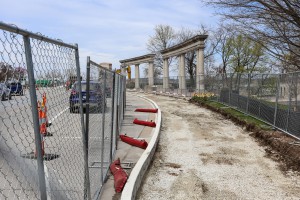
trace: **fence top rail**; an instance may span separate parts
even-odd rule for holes
[[[21,29],[14,25],[10,25],[2,22],[0,20],[0,29],[15,33],[19,34],[23,36],[32,38],[47,42],[62,46],[63,46],[74,49],[78,49],[78,47],[75,43],[74,45],[65,43],[59,40],[52,39],[50,38],[37,33],[33,33],[29,31],[22,29]]]
[[[238,74],[241,75],[272,75],[276,76],[280,75],[295,74],[300,74],[300,71],[294,71],[294,72],[278,73],[245,73],[235,72],[219,73],[207,73],[207,75],[212,75],[210,76],[219,75],[234,75]]]

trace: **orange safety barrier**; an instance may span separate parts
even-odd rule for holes
[[[45,136],[46,136],[47,132],[46,119],[46,117],[43,106],[42,106],[39,111],[38,113],[39,113],[40,130],[40,133]]]
[[[44,107],[44,113],[46,121],[46,125],[47,127],[51,126],[51,123],[49,123],[47,115],[47,105],[46,107],[47,99],[45,91],[42,96],[42,107]]]
[[[44,92],[43,97],[43,102],[38,101],[37,104],[39,123],[39,128],[41,140],[41,146],[42,150],[41,152],[44,160],[51,160],[55,159],[59,157],[57,154],[45,153],[45,141],[44,137],[49,136],[53,136],[51,133],[47,132],[46,117],[46,109],[45,105],[46,101],[46,95]],[[33,152],[25,154],[22,154],[21,157],[31,159],[37,159],[37,148],[35,148],[35,150]]]
[[[47,121],[46,108],[42,102],[41,104],[38,100],[38,110],[39,108],[38,112],[39,118],[40,129],[40,133],[44,136],[51,136],[53,135],[47,132],[47,128],[49,125],[49,124],[47,125]]]
[[[152,109],[142,108],[138,108],[134,111],[137,112],[146,112],[157,113],[158,111],[158,109]]]
[[[42,153],[43,157],[45,153],[44,150],[44,144],[43,135],[44,137],[47,133],[46,126],[47,125],[43,123],[43,119],[44,115],[42,109],[42,107],[40,106],[42,106],[40,101],[37,102],[38,108],[38,114],[39,118],[40,130],[41,137],[42,151]],[[35,150],[34,155],[36,158],[37,156],[37,150]]]
[[[44,101],[42,101],[45,106],[47,101],[46,95],[45,91],[42,96],[42,100]]]
[[[133,122],[135,124],[147,126],[154,127],[156,127],[156,123],[151,120],[151,121],[138,120],[136,117]]]

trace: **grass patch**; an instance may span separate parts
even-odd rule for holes
[[[249,127],[249,131],[250,130],[255,127],[259,128],[263,130],[272,130],[271,126],[249,115],[243,113],[218,102],[209,100],[210,99],[205,99],[197,97],[198,98],[192,98],[190,101],[197,104],[205,107],[209,109],[220,113],[224,116],[231,119],[235,122],[240,125],[243,125]]]

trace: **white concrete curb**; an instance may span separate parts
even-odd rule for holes
[[[159,139],[161,124],[161,111],[158,106],[155,102],[147,98],[139,96],[140,97],[145,99],[154,105],[154,107],[158,109],[155,122],[156,122],[156,128],[152,130],[154,131],[154,132],[150,141],[146,149],[141,156],[132,170],[128,180],[124,188],[121,196],[121,200],[134,200],[136,197],[137,192],[140,186],[144,176],[147,170],[155,152]]]

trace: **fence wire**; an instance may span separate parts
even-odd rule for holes
[[[37,98],[40,102],[44,93],[47,99],[47,115],[48,119],[52,125],[47,130],[49,136],[43,138],[45,142],[45,152],[47,156],[54,157],[58,157],[48,162],[44,162],[45,172],[49,178],[45,180],[48,185],[49,195],[51,199],[82,199],[84,195],[83,183],[84,177],[84,162],[81,120],[83,116],[80,114],[72,114],[70,106],[70,95],[71,91],[63,85],[68,82],[74,88],[80,86],[75,84],[75,80],[70,80],[70,77],[77,77],[76,70],[75,49],[53,44],[35,39],[31,39],[32,51],[36,88]]]
[[[79,67],[76,63],[76,55],[77,47],[57,41],[53,42],[45,37],[29,33],[23,34],[23,30],[19,29],[20,34],[14,33],[14,28],[10,31],[2,30],[0,35],[1,69],[0,81],[2,86],[2,98],[0,112],[1,125],[0,129],[1,133],[1,168],[0,199],[43,199],[47,197],[53,199],[82,199],[84,195],[83,185],[84,175],[82,136],[82,115],[70,115],[69,108],[69,101],[70,91],[65,86],[71,77],[77,77],[77,71]],[[38,124],[35,123],[34,113],[38,113]],[[39,161],[39,149],[43,159]],[[3,29],[7,29],[6,24],[1,24]],[[42,143],[37,142],[37,137]],[[40,162],[42,167],[38,167]],[[73,79],[70,84],[74,83]]]
[[[0,155],[0,199],[90,199],[99,193],[105,180],[107,171],[117,147],[117,139],[125,103],[124,98],[125,91],[124,82],[124,77],[94,65],[91,68],[91,78],[100,84],[100,90],[103,97],[98,105],[86,111],[87,82],[84,77],[80,76],[78,45],[71,45],[0,22]],[[83,120],[89,115],[90,130],[89,135]],[[95,90],[94,85],[90,84],[90,89]],[[90,103],[95,96],[90,95]],[[102,165],[100,171],[96,163]]]
[[[295,73],[277,74],[248,74],[238,73],[216,74],[207,74],[203,77],[181,77],[177,76],[160,78],[155,78],[154,84],[150,86],[147,78],[140,78],[138,87],[133,84],[127,84],[132,88],[140,89],[146,92],[156,92],[169,95],[170,96],[185,96],[192,97],[194,93],[207,92],[215,94],[214,100],[219,101],[243,112],[251,115],[267,123],[296,137],[300,138],[300,107],[299,103],[300,95],[300,72],[293,72]],[[197,87],[196,80],[199,80],[204,83],[204,92],[200,86]],[[168,83],[168,85],[163,85],[163,83]]]
[[[38,184],[37,161],[22,159],[20,155],[33,150],[35,146],[34,139],[34,135],[30,101],[28,89],[24,88],[20,88],[14,89],[19,93],[17,97],[10,92],[10,87],[14,79],[18,80],[23,77],[26,72],[25,47],[24,46],[23,37],[20,35],[6,31],[0,31],[0,38],[0,93],[1,97],[0,108],[0,189],[0,199],[26,199],[37,198],[40,196]],[[16,85],[17,88],[22,86]]]

